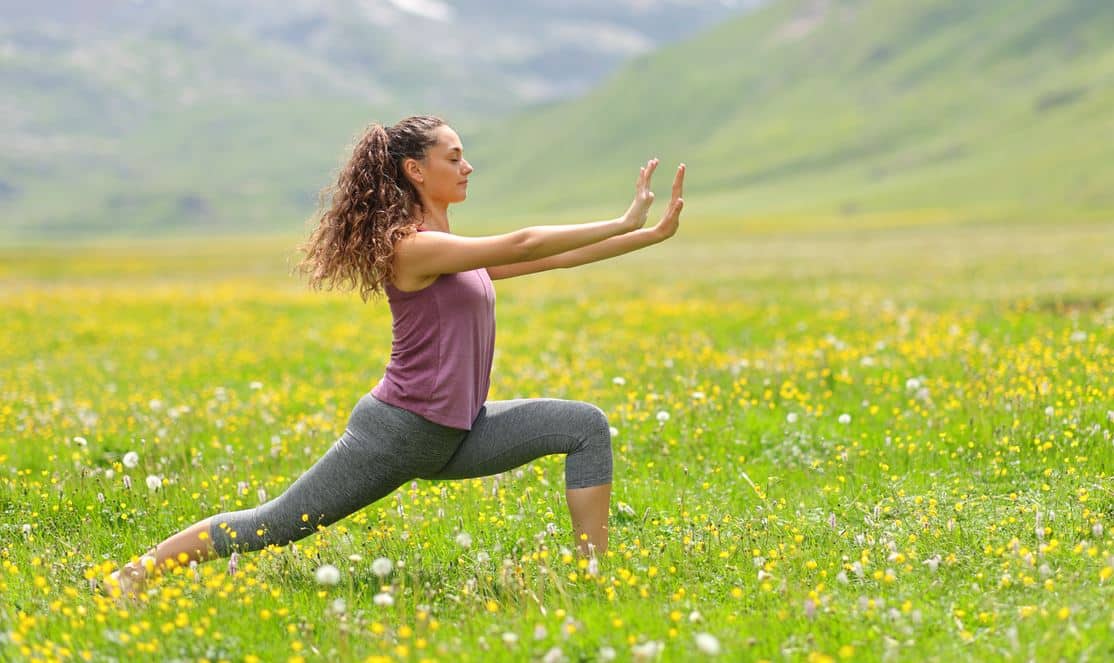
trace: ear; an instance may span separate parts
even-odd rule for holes
[[[416,159],[408,158],[403,161],[402,166],[404,174],[410,178],[415,184],[422,184],[424,180],[420,165]]]

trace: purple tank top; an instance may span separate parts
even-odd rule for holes
[[[420,290],[409,292],[399,290],[389,283],[385,285],[393,320],[393,337],[391,357],[383,377],[370,393],[379,400],[410,411],[436,423],[469,431],[488,395],[495,337],[495,290],[485,268],[441,275],[430,285]]]

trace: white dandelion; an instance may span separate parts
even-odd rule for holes
[[[317,583],[323,585],[335,585],[339,582],[340,576],[339,570],[334,566],[330,564],[325,564],[318,568],[315,573],[315,578]]]
[[[470,534],[464,531],[462,531],[457,534],[455,538],[455,542],[462,547],[467,548],[472,545],[472,538]]]
[[[501,637],[503,642],[509,646],[511,646],[517,643],[520,637],[515,633],[511,632],[504,632]]]
[[[617,376],[612,379],[613,384],[618,386],[622,386],[626,384],[626,379],[620,376]]]
[[[796,423],[799,419],[799,415],[795,412],[791,412],[787,414],[786,419],[787,423],[792,424]]]
[[[707,655],[714,656],[721,653],[721,645],[717,638],[711,634],[702,632],[695,635],[695,641],[698,650]]]
[[[663,423],[667,422],[670,418],[670,413],[664,410],[662,410],[656,413],[656,419],[659,423]]]
[[[663,642],[651,640],[641,644],[633,645],[631,649],[634,660],[641,661],[654,659],[661,653],[664,647]]]
[[[372,570],[374,574],[382,578],[390,574],[393,568],[393,564],[390,559],[383,557],[375,559],[372,563]]]
[[[162,486],[162,478],[157,475],[148,475],[146,479],[146,484],[149,490],[156,491]]]
[[[839,415],[838,422],[841,424],[849,424],[851,421],[851,416],[846,413]]]
[[[375,605],[388,607],[394,604],[393,596],[388,593],[382,592],[375,595],[373,599]]]
[[[138,465],[139,459],[138,453],[134,451],[128,451],[123,457],[122,461],[124,466],[128,468],[134,468]]]

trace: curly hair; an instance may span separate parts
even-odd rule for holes
[[[330,290],[335,286],[346,289],[358,287],[361,298],[365,303],[372,294],[383,294],[385,285],[392,278],[394,249],[396,242],[415,231],[421,220],[413,215],[413,207],[425,210],[418,192],[403,174],[402,163],[407,158],[421,160],[437,141],[433,130],[446,123],[436,115],[409,116],[389,128],[377,123],[371,124],[356,142],[350,158],[340,171],[337,182],[323,188],[319,193],[318,210],[314,216],[319,222],[308,239],[297,248],[306,255],[294,269],[301,274],[310,274],[309,286],[318,290],[326,281]],[[324,203],[331,193],[331,203],[326,207]]]

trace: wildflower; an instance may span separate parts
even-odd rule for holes
[[[504,632],[501,637],[504,643],[509,646],[513,645],[517,643],[519,638],[518,635],[512,632]]]
[[[617,376],[612,379],[613,384],[618,386],[622,386],[626,384],[625,378]]]
[[[252,381],[249,386],[250,389],[255,390],[261,389],[263,387],[263,383],[259,381]]]
[[[128,468],[134,468],[138,465],[139,457],[137,452],[133,451],[128,451],[123,457],[122,461],[124,466]]]
[[[717,655],[721,653],[721,647],[719,641],[715,636],[708,633],[696,633],[695,640],[698,650],[705,654],[713,656]]]
[[[589,575],[594,577],[599,575],[599,563],[597,558],[593,556],[588,563],[587,572]]]
[[[155,491],[159,489],[162,485],[162,480],[160,476],[154,475],[148,475],[146,479],[146,484],[149,490]]]
[[[907,380],[905,385],[907,390],[912,391],[916,390],[920,388],[921,384],[920,380],[914,377]]]
[[[613,426],[609,426],[609,433],[611,438],[617,437],[619,433],[619,429]]]
[[[540,640],[544,639],[547,635],[547,631],[544,625],[540,624],[536,624],[533,632],[533,636],[535,640]]]
[[[111,468],[109,468],[105,470],[105,475],[106,479],[110,479],[114,478],[115,474],[115,471]]]
[[[25,536],[29,536],[30,535],[32,530],[32,526],[29,524],[25,523],[22,527],[22,531]]]
[[[620,501],[617,506],[617,510],[624,515],[632,517],[636,515],[635,509],[628,504],[624,502]]]
[[[937,570],[941,559],[939,555],[926,559],[923,563],[928,567],[931,572],[935,573]]]
[[[149,407],[153,410],[157,411],[161,409],[163,405],[162,401],[158,399],[151,399],[149,402]]]
[[[457,534],[455,538],[455,542],[462,547],[467,548],[472,545],[472,539],[471,535],[466,532],[462,531]]]
[[[123,475],[123,482],[125,489],[130,490],[132,486],[131,476],[127,475]]]
[[[339,581],[339,570],[334,566],[330,564],[325,564],[318,568],[315,573],[316,583],[324,585],[336,585]]]
[[[485,551],[482,550],[477,552],[476,557],[476,561],[482,564],[488,562],[490,559],[490,555]]]
[[[613,661],[616,658],[617,654],[614,648],[609,646],[602,646],[599,651],[599,660],[605,662]]]
[[[228,575],[235,575],[238,570],[239,555],[237,552],[233,552],[230,557],[228,565]]]
[[[566,659],[562,651],[559,647],[554,647],[546,652],[542,659],[543,663],[560,663]]]
[[[660,654],[664,647],[663,643],[659,641],[655,641],[651,640],[641,644],[632,646],[632,653],[634,660],[642,661],[643,660],[650,660],[655,658]]]
[[[660,410],[656,415],[656,419],[659,423],[663,423],[667,422],[670,418],[670,413],[664,410]]]
[[[841,424],[849,424],[851,421],[851,416],[846,413],[839,415],[838,422]]]
[[[786,421],[790,424],[794,424],[798,422],[799,416],[796,412],[791,412],[786,415]]]
[[[1049,417],[1050,417],[1054,416],[1055,412],[1055,410],[1053,406],[1049,406],[1045,408],[1045,415]]]
[[[87,446],[87,442],[86,438],[79,436],[73,438],[74,443],[81,447]]]
[[[1070,341],[1078,343],[1086,341],[1088,335],[1086,331],[1078,330],[1071,334]]]
[[[385,577],[391,573],[394,564],[388,559],[384,557],[381,557],[374,560],[372,564],[372,570],[374,574],[382,578]]]
[[[692,400],[701,400],[705,399],[706,395],[703,391],[695,391],[691,393]]]
[[[263,503],[267,501],[267,494],[264,488],[260,487],[257,491],[257,496],[259,503]]]
[[[375,595],[373,599],[374,604],[380,606],[391,606],[394,604],[394,600],[390,593],[381,592]]]
[[[1103,526],[1101,522],[1096,522],[1093,526],[1092,531],[1095,538],[1101,538],[1103,535]]]
[[[344,598],[339,597],[334,599],[330,605],[329,610],[333,615],[343,615],[346,611],[346,603]]]

